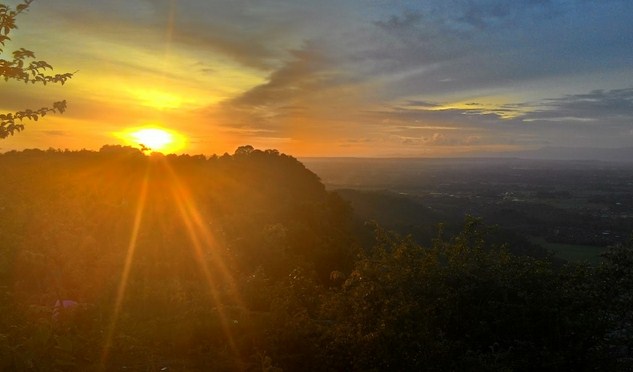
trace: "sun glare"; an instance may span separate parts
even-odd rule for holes
[[[128,145],[135,146],[141,146],[144,151],[153,151],[171,153],[183,149],[185,142],[185,137],[177,132],[157,127],[143,127],[141,128],[132,128],[120,133],[115,133],[116,136],[124,140]]]
[[[131,133],[131,135],[138,143],[143,145],[153,150],[161,150],[166,147],[173,142],[173,138],[171,134],[161,129],[149,128],[151,129],[142,129],[135,132]]]
[[[157,90],[152,90],[141,89],[132,92],[140,101],[144,105],[148,107],[152,107],[160,110],[171,109],[176,109],[182,106],[182,98],[175,94]]]

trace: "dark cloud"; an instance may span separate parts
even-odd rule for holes
[[[440,106],[439,104],[425,101],[413,100],[409,100],[403,105],[410,108],[416,107],[423,108],[435,108]]]
[[[313,94],[326,86],[327,77],[323,71],[323,62],[317,51],[307,47],[301,50],[291,51],[293,58],[278,69],[271,73],[266,82],[220,104],[221,115],[225,116],[224,125],[234,127],[275,128],[279,127],[285,116],[301,113],[306,110],[307,96]]]
[[[225,125],[233,127],[273,128],[277,129],[295,127],[299,122],[304,127],[319,120],[321,126],[328,125],[331,131],[337,126],[336,122],[354,115],[359,109],[359,99],[365,94],[354,78],[334,68],[331,60],[318,42],[305,42],[302,48],[289,51],[292,58],[270,74],[265,83],[256,86],[231,99],[225,101],[217,107],[210,108],[210,110],[219,109],[225,120],[221,120]]]
[[[307,47],[301,50],[296,50],[292,51],[293,59],[277,70],[270,75],[267,82],[248,91],[231,101],[231,105],[246,106],[277,106],[288,102],[304,93],[317,90],[321,87],[326,85],[328,78],[327,74],[322,70],[325,64],[322,56],[317,50]]]
[[[550,0],[516,0],[511,2],[500,0],[491,0],[475,2],[469,1],[453,1],[453,3],[457,3],[455,8],[461,10],[456,13],[456,20],[477,29],[485,29],[508,25],[508,23],[513,22],[520,18],[527,17],[531,17],[539,18],[544,16],[549,17],[553,17],[561,13],[564,6],[560,1]]]
[[[495,107],[474,102],[466,104],[464,108],[450,108],[443,109],[441,104],[428,102],[409,101],[401,105],[396,105],[380,113],[403,120],[412,121],[436,120],[462,122],[466,119],[477,117],[477,122],[482,123],[500,122],[515,123],[539,120],[543,121],[570,122],[582,121],[595,122],[599,125],[609,125],[609,123],[633,123],[633,88],[611,90],[595,90],[588,93],[567,95],[563,97],[546,99],[540,101],[532,102],[506,104]]]
[[[514,86],[530,80],[559,76],[571,76],[615,69],[626,69],[633,65],[633,24],[620,15],[633,12],[633,3],[624,1],[598,2],[569,2],[553,1],[450,1],[444,7],[433,2],[426,10],[407,11],[375,23],[383,34],[382,43],[376,44],[374,49],[364,52],[366,56],[382,62],[376,65],[378,74],[391,74],[395,71],[409,71],[401,77],[396,75],[389,88],[393,97],[404,97],[411,94],[432,94],[453,93],[467,90]]]
[[[47,131],[43,131],[43,133],[52,136],[67,136],[71,133],[70,132],[61,130],[45,130]]]
[[[400,126],[406,123],[406,128],[411,129],[418,127],[423,130],[426,127],[435,127],[440,122],[447,131],[453,128],[464,130],[483,128],[490,124],[502,121],[503,119],[499,113],[481,109],[461,109],[452,108],[438,109],[439,106],[432,108],[416,108],[400,106],[393,106],[381,111],[375,111],[371,113],[381,120],[381,124],[390,123],[397,126]]]
[[[524,116],[524,119],[535,120],[564,120],[570,118],[580,120],[595,121],[599,121],[604,124],[612,122],[621,122],[633,124],[633,87],[628,89],[608,90],[596,90],[589,93],[583,94],[568,95],[561,98],[551,99],[544,101],[541,108]]]

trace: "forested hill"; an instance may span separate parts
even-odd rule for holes
[[[147,157],[135,148],[105,145],[99,152],[87,151],[29,150],[0,154],[0,287],[4,297],[0,299],[0,349],[4,341],[19,345],[10,358],[16,363],[50,366],[58,358],[78,363],[79,354],[97,364],[99,348],[107,331],[108,319],[120,315],[113,313],[116,302],[125,300],[122,307],[128,323],[120,325],[123,334],[134,334],[136,341],[119,345],[113,340],[112,365],[134,364],[127,348],[149,347],[150,340],[137,332],[149,332],[156,343],[165,342],[165,348],[173,347],[172,337],[181,348],[197,347],[194,343],[198,335],[208,333],[201,344],[224,338],[221,328],[222,308],[254,311],[269,310],[272,299],[258,285],[275,285],[290,278],[328,282],[331,271],[351,271],[354,243],[348,228],[350,210],[336,195],[328,193],[317,177],[294,158],[272,150],[260,151],[248,146],[239,147],[234,154],[214,157],[152,154]],[[90,305],[92,328],[79,338],[62,339],[79,349],[55,351],[57,339],[49,323],[37,324],[36,319],[50,319],[53,306],[60,298]],[[48,335],[41,345],[23,346],[42,331]],[[170,323],[159,327],[156,322],[169,313]],[[247,356],[255,352],[249,343]],[[226,360],[236,360],[235,355],[226,355]],[[241,318],[233,313],[231,322]]]
[[[245,146],[219,157],[146,155],[130,147],[105,146],[99,152],[30,150],[0,154],[0,370],[262,371],[475,370],[479,371],[584,370],[629,370],[633,365],[633,247],[622,246],[610,250],[600,266],[556,265],[546,259],[514,254],[503,244],[489,240],[489,229],[476,219],[467,219],[463,231],[449,237],[438,233],[427,247],[374,226],[372,244],[359,248],[351,209],[337,194],[327,192],[317,177],[292,156]]]
[[[105,146],[98,152],[83,151],[73,152],[29,150],[3,154],[0,158],[0,195],[1,241],[10,241],[16,252],[36,252],[50,258],[64,256],[57,264],[63,266],[61,280],[81,284],[68,286],[85,297],[93,293],[83,286],[91,285],[88,276],[93,259],[104,254],[114,256],[121,255],[127,249],[136,218],[140,219],[137,248],[139,255],[160,253],[174,258],[191,255],[190,244],[209,245],[208,239],[230,252],[239,273],[250,274],[258,268],[275,277],[288,275],[283,269],[282,260],[296,260],[308,263],[325,278],[334,270],[348,269],[351,265],[346,227],[349,210],[335,195],[328,194],[316,176],[294,158],[272,150],[260,151],[248,146],[239,147],[234,154],[217,157],[164,155],[155,153],[148,157],[132,147]],[[36,277],[45,278],[48,273],[42,272]]]

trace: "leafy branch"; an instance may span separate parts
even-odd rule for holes
[[[45,85],[49,83],[64,85],[66,81],[73,77],[74,73],[49,74],[48,70],[53,70],[52,66],[45,61],[37,60],[34,52],[26,49],[21,48],[12,52],[12,59],[0,59],[0,77],[6,81],[13,80],[34,84],[39,83]],[[28,109],[12,113],[0,114],[0,140],[24,129],[23,121],[28,119],[35,121],[49,113],[63,113],[66,109],[66,100],[53,103],[52,107],[44,107],[36,110]],[[17,16],[26,11],[34,0],[24,0],[13,9],[4,4],[0,4],[0,54],[4,51],[5,43],[11,39],[9,35],[17,26],[15,21]]]
[[[0,114],[0,139],[5,138],[17,132],[24,130],[24,124],[21,122],[26,119],[37,121],[42,117],[49,113],[63,113],[66,109],[66,100],[53,103],[53,108],[45,107],[35,110],[27,109],[22,111],[18,111],[14,113]]]

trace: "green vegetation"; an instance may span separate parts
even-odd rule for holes
[[[327,192],[317,177],[294,158],[272,150],[260,151],[246,145],[220,157],[144,155],[137,149],[107,145],[98,152],[30,150],[0,154],[0,314],[0,370],[118,370],[147,371],[172,370],[263,371],[402,370],[441,371],[449,370],[514,371],[543,370],[628,370],[633,367],[633,245],[611,248],[599,266],[559,263],[525,254],[515,255],[479,219],[467,218],[461,232],[444,234],[440,229],[426,246],[371,225],[373,239],[368,245],[356,234],[351,209],[336,193]],[[73,306],[54,308],[59,300],[74,300]]]

